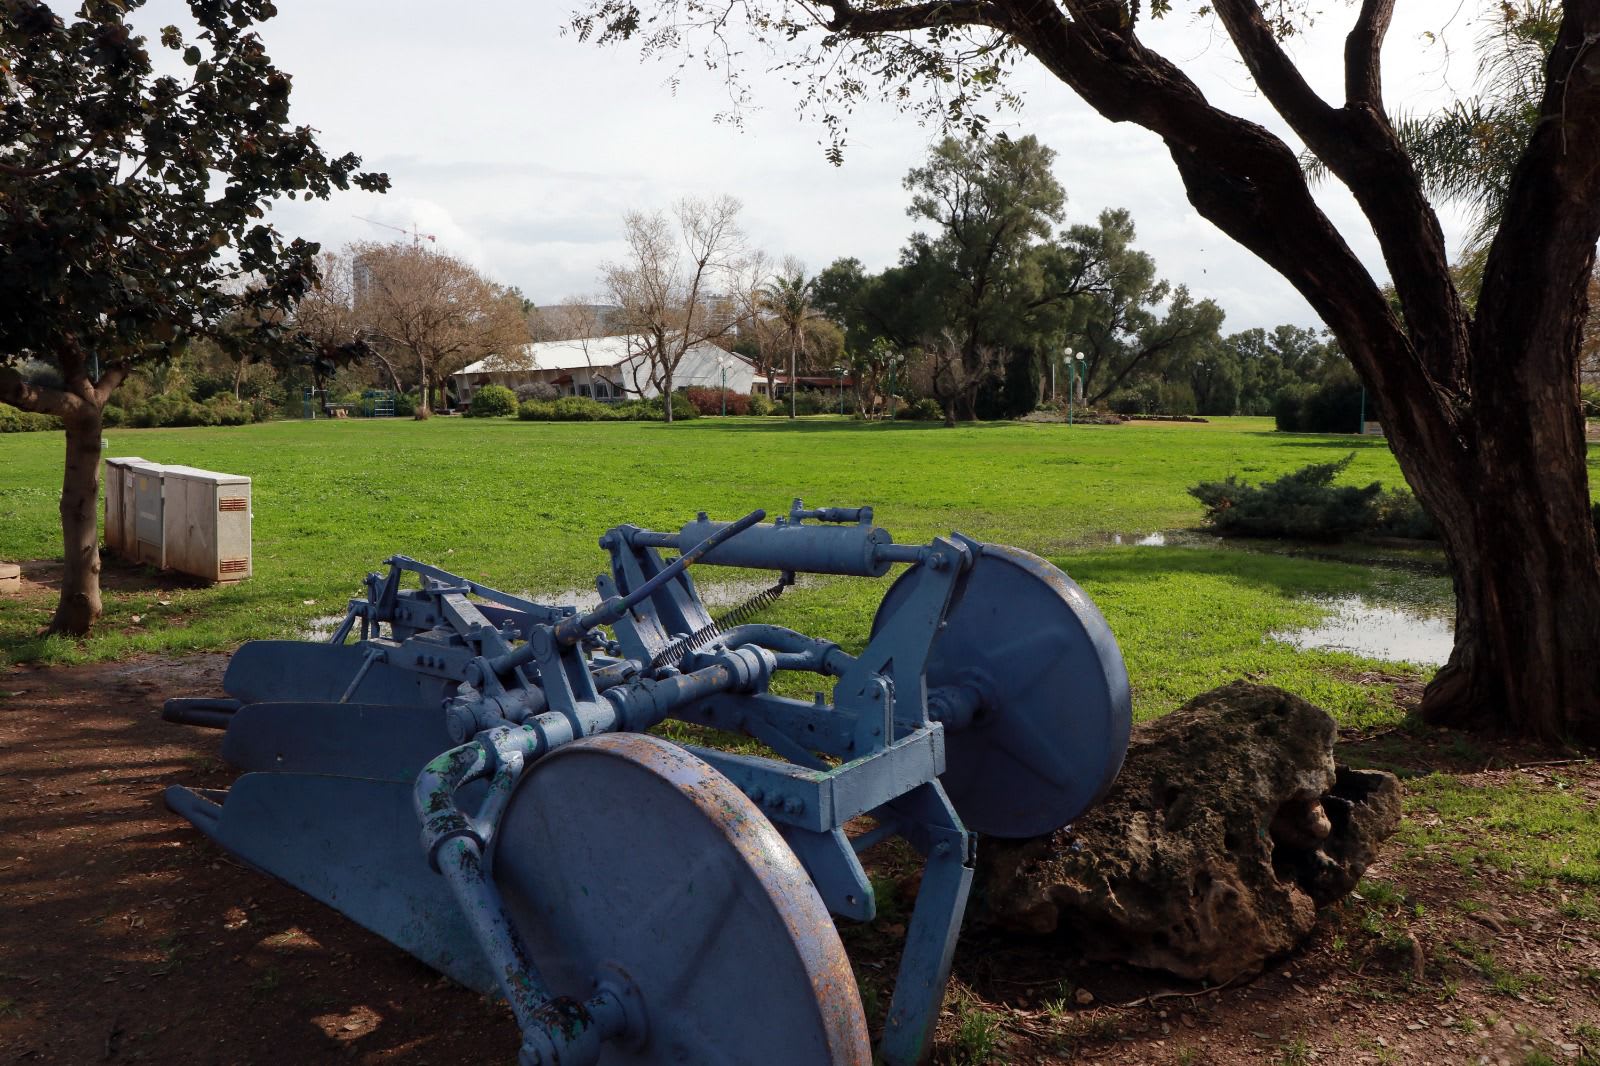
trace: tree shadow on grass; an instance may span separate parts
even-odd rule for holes
[[[938,421],[863,421],[851,419],[803,417],[793,421],[783,417],[723,419],[719,416],[704,416],[690,420],[680,420],[670,425],[662,422],[630,422],[624,424],[655,428],[662,431],[684,425],[727,432],[764,433],[810,433],[844,430],[879,433],[924,432],[951,428]],[[1014,422],[996,421],[992,422],[960,422],[953,428],[972,430],[994,429],[1019,424]],[[592,427],[619,423],[597,421],[562,423],[541,420],[538,425],[568,424]],[[482,420],[487,424],[502,426],[522,425],[519,419]]]
[[[1054,559],[1076,580],[1106,584],[1126,584],[1154,580],[1173,575],[1198,575],[1221,578],[1254,585],[1294,597],[1356,592],[1369,588],[1375,580],[1370,568],[1357,563],[1320,559],[1308,559],[1272,553],[1200,548],[1129,547],[1098,550]]]
[[[1390,450],[1387,438],[1379,436],[1364,436],[1333,437],[1323,434],[1297,433],[1277,431],[1247,431],[1242,435],[1262,438],[1274,447],[1318,447],[1348,450]]]

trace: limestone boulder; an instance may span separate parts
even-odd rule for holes
[[[1123,770],[1109,794],[1090,812],[1053,836],[1026,841],[984,840],[979,848],[982,913],[1004,929],[1063,938],[1063,950],[1095,960],[1124,962],[1218,984],[1259,971],[1268,960],[1294,950],[1314,928],[1317,910],[1350,892],[1402,817],[1399,781],[1391,774],[1338,767],[1332,754],[1337,725],[1328,713],[1282,690],[1238,681],[1198,697],[1164,718],[1136,726]]]

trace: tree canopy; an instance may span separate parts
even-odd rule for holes
[[[1384,100],[1381,56],[1396,0],[1351,3],[1338,97],[1328,100],[1314,88],[1282,42],[1314,8],[1304,0],[1217,0],[1199,9],[1225,32],[1255,87],[1322,168],[1351,192],[1375,238],[1394,286],[1395,304],[1314,198],[1296,148],[1266,128],[1211,102],[1180,66],[1141,39],[1142,23],[1174,9],[1162,0],[754,0],[734,6],[702,0],[588,0],[570,20],[578,37],[601,42],[636,41],[648,52],[697,54],[734,76],[745,50],[730,43],[729,22],[738,20],[782,58],[831,132],[836,161],[850,108],[875,94],[951,123],[981,128],[989,105],[1010,102],[1007,73],[1030,57],[1107,119],[1140,125],[1162,138],[1196,211],[1283,275],[1322,317],[1368,389],[1406,478],[1440,531],[1452,569],[1457,603],[1455,651],[1424,692],[1423,713],[1433,720],[1600,741],[1600,558],[1593,531],[1576,373],[1586,294],[1600,225],[1600,4],[1565,3],[1541,62],[1543,75],[1526,141],[1515,145],[1475,304],[1462,295],[1424,173]]]
[[[268,0],[190,0],[196,31],[189,39],[175,26],[161,30],[159,45],[176,56],[183,75],[157,74],[148,41],[132,32],[126,20],[143,0],[87,0],[70,21],[39,0],[0,0],[0,401],[61,417],[67,428],[68,454],[62,505],[66,576],[52,629],[82,634],[100,612],[95,512],[101,409],[135,366],[167,359],[196,337],[210,337],[228,348],[293,342],[284,315],[317,280],[317,244],[283,237],[265,217],[265,207],[278,197],[327,197],[334,189],[384,190],[387,177],[361,171],[358,156],[326,156],[311,127],[289,121],[290,76],[273,65],[253,27],[275,13]],[[29,362],[50,368],[47,375],[23,374]]]

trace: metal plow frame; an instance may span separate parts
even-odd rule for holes
[[[767,942],[717,946],[742,958],[804,957],[816,1007],[792,1010],[791,1035],[814,1029],[832,1062],[865,1062],[864,1027],[853,985],[815,976],[849,969],[826,914],[870,921],[877,903],[858,854],[892,835],[904,838],[926,862],[879,1051],[888,1066],[913,1066],[929,1052],[972,878],[976,843],[961,814],[970,807],[986,833],[1021,836],[1054,829],[1093,804],[1119,769],[1131,719],[1126,672],[1104,620],[1067,576],[1040,558],[955,535],[920,545],[896,545],[865,508],[808,510],[799,502],[769,525],[760,510],[726,525],[701,515],[674,534],[617,526],[599,540],[611,559],[595,611],[533,603],[399,555],[373,574],[327,645],[264,641],[241,648],[224,679],[230,699],[170,700],[168,719],[229,730],[224,754],[247,774],[226,795],[169,788],[169,804],[230,851],[316,896],[465,984],[506,996],[522,1028],[524,1065],[715,1059],[714,1034],[693,1048],[683,1034],[731,1027],[725,1006],[638,982],[679,935],[720,944],[716,929],[638,937],[635,958],[587,958],[585,983],[566,956],[543,960],[561,987],[547,985],[538,955],[552,944],[591,943],[598,913],[575,900],[560,914],[528,885],[562,866],[562,854],[526,856],[524,842],[575,822],[594,831],[554,836],[574,867],[623,870],[594,850],[622,836],[651,851],[699,832],[735,881],[751,863],[769,870],[743,898],[773,900],[746,916]],[[767,604],[801,572],[881,578],[894,564],[909,564],[886,597],[861,654],[778,626],[713,621],[687,572],[694,563],[779,571]],[[590,766],[587,803],[560,803],[543,768],[617,734],[640,734],[670,718],[750,736],[777,757],[691,747],[677,757],[652,737],[564,766]],[[609,780],[666,797],[679,794],[639,783],[646,771],[680,783],[697,801],[607,805]],[[808,702],[771,694],[768,684],[780,669],[831,678],[832,693]],[[961,769],[955,803],[940,782],[948,763]],[[851,838],[844,827],[865,815],[874,827]],[[703,1011],[702,1029],[664,1024]]]

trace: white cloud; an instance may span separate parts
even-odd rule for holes
[[[663,208],[682,195],[731,193],[745,202],[744,223],[753,240],[775,255],[796,254],[815,271],[839,256],[856,256],[873,270],[892,263],[911,228],[900,178],[921,158],[932,133],[888,107],[866,107],[852,118],[846,166],[834,169],[822,158],[820,126],[796,116],[797,91],[782,77],[754,71],[758,104],[741,130],[714,121],[729,101],[717,77],[691,62],[672,89],[673,65],[640,61],[635,50],[594,48],[558,32],[567,4],[497,2],[449,5],[413,0],[356,0],[311,4],[286,1],[263,33],[273,59],[294,75],[294,117],[319,129],[326,150],[357,152],[394,181],[387,197],[351,192],[325,202],[284,204],[273,216],[287,232],[332,245],[393,235],[354,216],[435,234],[444,247],[542,303],[597,289],[600,263],[621,254],[620,215],[629,207]],[[1128,207],[1138,224],[1140,246],[1155,256],[1164,275],[1225,306],[1229,330],[1287,321],[1315,325],[1315,316],[1285,281],[1196,215],[1159,138],[1134,126],[1105,122],[1034,64],[1018,68],[1029,103],[1013,124],[1055,148],[1073,222],[1092,218],[1103,207]],[[1182,63],[1211,98],[1282,134],[1284,126],[1257,95],[1225,38],[1182,16],[1146,27],[1147,42]],[[1471,76],[1470,59],[1446,63],[1444,49],[1424,47],[1423,34],[1450,13],[1403,4],[1385,56],[1392,105],[1424,106]],[[1352,16],[1346,5],[1332,5],[1317,27],[1293,44],[1313,86],[1337,94],[1343,28]],[[1330,186],[1318,195],[1357,252],[1381,275],[1375,243],[1349,196]],[[137,17],[145,32],[184,18],[181,0],[153,0]],[[1459,15],[1451,29],[1458,53],[1469,52],[1471,27]],[[1458,240],[1461,220],[1450,213],[1446,231]]]

